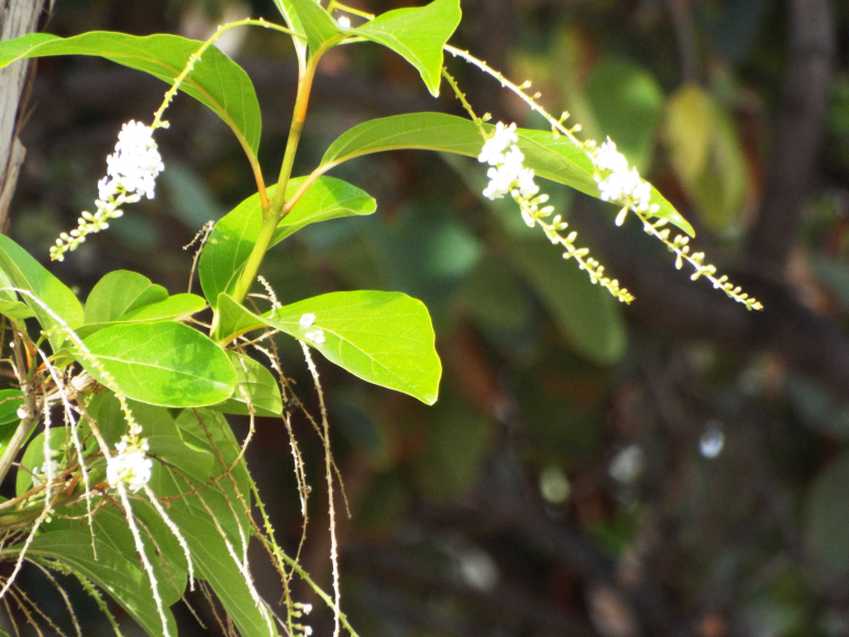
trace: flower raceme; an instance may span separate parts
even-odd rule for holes
[[[143,198],[154,199],[157,176],[165,169],[154,135],[155,128],[131,119],[123,125],[113,153],[107,157],[107,174],[99,181],[95,212],[83,211],[79,217],[77,227],[69,232],[63,232],[49,251],[52,260],[63,261],[66,253],[73,251],[86,240],[87,236],[108,229],[110,220],[122,217],[124,205],[135,203]],[[163,122],[160,127],[168,127]]]
[[[130,491],[134,493],[143,488],[150,480],[152,473],[152,459],[146,454],[149,450],[149,445],[146,438],[138,438],[125,435],[116,445],[117,454],[111,457],[107,463],[107,481],[111,488],[115,488],[121,483],[125,484]]]
[[[479,162],[489,166],[487,173],[489,181],[483,192],[484,196],[492,200],[501,199],[509,194],[519,207],[524,222],[531,228],[539,225],[550,242],[563,248],[563,259],[574,259],[580,268],[586,271],[592,283],[603,285],[616,299],[629,304],[635,299],[626,289],[622,288],[617,280],[606,276],[604,266],[590,256],[587,248],[576,247],[577,235],[576,231],[565,232],[570,225],[558,214],[554,216],[555,208],[548,204],[549,196],[541,192],[533,170],[524,165],[525,157],[518,145],[519,141],[516,124],[498,122],[492,135],[485,141],[478,158]]]
[[[569,225],[559,214],[551,218],[555,209],[548,204],[548,195],[540,193],[533,170],[524,165],[525,158],[519,147],[519,137],[516,124],[499,122],[491,135],[485,141],[478,158],[481,163],[489,165],[487,176],[489,180],[482,194],[489,199],[494,200],[510,195],[518,205],[523,219],[529,227],[540,226],[552,244],[565,248],[562,256],[566,259],[574,258],[581,269],[587,272],[592,283],[603,285],[617,300],[630,304],[635,298],[614,279],[605,276],[605,268],[589,255],[589,249],[574,246],[578,235],[574,231],[564,234]],[[607,138],[601,145],[591,140],[584,142],[572,140],[582,147],[593,164],[595,180],[601,200],[621,206],[614,223],[622,227],[629,212],[633,212],[640,220],[646,233],[662,242],[675,256],[676,269],[681,269],[686,261],[693,269],[692,281],[705,277],[718,289],[750,310],[762,310],[762,304],[729,281],[727,276],[717,276],[717,267],[705,263],[705,255],[701,252],[692,252],[688,237],[682,234],[672,236],[666,220],[658,217],[659,205],[651,201],[652,187],[628,161],[611,139]]]

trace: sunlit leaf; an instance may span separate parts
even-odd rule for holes
[[[155,34],[141,37],[117,32],[94,31],[66,38],[44,33],[33,33],[0,43],[0,69],[19,60],[52,56],[77,55],[102,57],[118,64],[144,72],[170,84],[183,69],[191,55],[201,47],[202,42],[168,34]],[[219,50],[212,46],[203,56],[183,83],[181,90],[196,99],[218,115],[235,134],[249,155],[255,156],[258,150],[261,132],[261,114],[253,83],[242,68]]]
[[[460,23],[462,14],[459,0],[435,0],[424,6],[395,9],[382,14],[349,32],[385,46],[399,54],[417,69],[431,94],[436,98],[439,94],[444,55],[443,48]]]
[[[219,293],[231,291],[249,256],[259,234],[262,223],[262,216],[259,196],[255,194],[244,201],[217,222],[206,243],[199,262],[199,276],[204,293],[211,304],[217,303]],[[330,177],[322,177],[312,184],[290,211],[280,222],[272,240],[272,246],[304,228],[315,223],[351,216],[373,214],[376,209],[376,201],[362,190],[342,180]],[[301,188],[305,178],[297,178],[290,181],[287,188],[287,194],[290,198]],[[272,195],[276,189],[272,188],[268,190]]]
[[[157,323],[120,324],[104,328],[85,339],[85,345],[108,373],[107,377],[83,355],[78,358],[89,374],[103,384],[135,400],[149,404],[170,407],[203,406],[219,403],[231,396],[236,384],[236,374],[224,350],[198,331],[179,323],[161,322]]]
[[[346,131],[330,145],[322,159],[322,166],[326,170],[350,160],[373,153],[409,149],[428,150],[477,157],[483,144],[480,131],[471,120],[441,113],[411,113],[366,121]],[[541,177],[568,186],[598,199],[600,194],[594,178],[594,169],[588,156],[565,137],[555,137],[548,131],[519,129],[519,146],[525,156],[525,163]],[[694,229],[657,190],[653,188],[651,202],[660,206],[656,216],[666,219],[689,235],[694,235]]]

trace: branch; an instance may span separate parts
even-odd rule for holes
[[[18,140],[19,119],[26,96],[27,63],[21,62],[0,71],[0,231],[4,230],[7,224],[8,210],[17,182],[19,171],[25,155],[25,150]],[[45,0],[0,0],[0,40],[8,40],[36,30],[45,4]]]
[[[747,255],[752,267],[768,275],[780,277],[790,253],[797,240],[804,199],[812,174],[821,137],[830,85],[835,47],[834,23],[830,0],[789,0],[787,22],[790,30],[789,65],[776,127],[776,142],[769,154],[771,162],[767,169],[766,191],[757,219],[748,237]]]

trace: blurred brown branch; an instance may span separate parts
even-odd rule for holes
[[[26,106],[26,99],[29,91],[27,63],[19,63],[0,71],[0,231],[5,230],[8,222],[8,210],[17,181],[19,171],[25,156],[25,149],[18,138],[19,125]],[[46,0],[0,0],[0,40],[12,39],[36,30],[45,9]]]

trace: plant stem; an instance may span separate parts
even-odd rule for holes
[[[313,54],[299,80],[291,124],[275,190],[270,203],[263,211],[263,225],[255,244],[235,287],[233,296],[237,302],[242,303],[253,284],[266,253],[270,247],[277,224],[285,213],[286,191],[291,175],[308,111],[310,97],[317,65],[324,50],[320,50]]]
[[[38,418],[34,416],[29,416],[21,421],[0,457],[0,484],[4,480],[10,469],[18,452],[25,443],[38,423]]]
[[[22,447],[26,442],[39,421],[39,407],[31,387],[32,375],[28,370],[26,379],[22,379],[22,388],[26,401],[27,416],[21,420],[8,444],[0,457],[0,483],[1,485],[9,471],[15,458]],[[14,354],[18,370],[21,375],[26,367],[20,350],[25,347],[25,342],[15,333],[16,345],[14,349]]]

